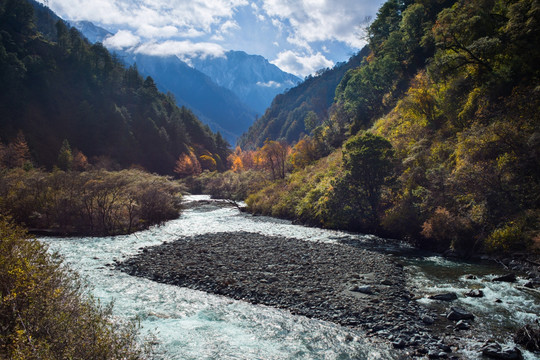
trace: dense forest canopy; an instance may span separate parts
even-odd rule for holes
[[[0,95],[0,125],[1,141],[6,145],[22,133],[30,149],[32,162],[49,168],[55,165],[63,142],[67,140],[72,148],[82,152],[91,162],[106,164],[110,167],[125,168],[133,165],[164,174],[172,174],[178,157],[183,154],[194,153],[198,156],[205,155],[215,160],[217,169],[225,169],[224,159],[229,155],[229,145],[220,134],[214,134],[186,108],[178,108],[173,97],[159,92],[152,78],[142,79],[135,66],[126,68],[99,43],[91,45],[75,28],[69,27],[46,8],[23,0],[0,0],[0,81],[2,88]]]

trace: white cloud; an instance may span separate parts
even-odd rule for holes
[[[278,88],[283,85],[282,84],[271,80],[272,81],[264,82],[260,82],[260,81],[255,84],[262,87],[267,87],[272,88],[270,87],[277,88]]]
[[[270,62],[285,71],[300,76],[304,76],[311,74],[320,69],[330,67],[334,65],[333,61],[328,60],[324,55],[318,52],[314,54],[302,55],[290,50],[279,53],[277,58]]]
[[[155,42],[142,44],[134,49],[132,50],[136,53],[140,53],[148,55],[161,56],[169,56],[174,55],[179,57],[180,59],[185,60],[190,58],[223,57],[225,52],[225,50],[218,44],[206,42],[202,42],[194,43],[190,41],[180,41],[169,40],[159,43]]]
[[[149,38],[161,38],[166,37],[165,33],[173,35],[173,28],[182,29],[192,29],[198,32],[210,33],[213,27],[221,24],[234,17],[235,11],[238,7],[249,5],[247,0],[214,0],[210,1],[202,0],[119,0],[112,1],[108,0],[53,0],[50,5],[52,9],[66,18],[74,20],[88,20],[98,24],[130,29],[141,36]]]
[[[222,34],[227,34],[235,30],[239,30],[241,28],[240,27],[236,21],[228,20],[222,24],[219,31]]]
[[[127,30],[120,30],[114,35],[108,37],[104,39],[103,43],[106,47],[111,48],[115,50],[121,50],[132,47],[140,43],[140,38]]]
[[[169,38],[175,36],[179,34],[178,28],[174,26],[170,25],[159,27],[147,24],[142,24],[137,30],[137,34],[143,37],[148,38]]]
[[[363,28],[369,15],[374,14],[383,1],[363,0],[300,0],[296,1],[282,0],[262,0],[264,9],[269,16],[281,19],[288,19],[292,28],[288,40],[291,44],[303,46],[307,43],[332,40],[343,42],[354,48],[360,48],[365,44]]]

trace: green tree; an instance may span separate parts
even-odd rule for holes
[[[64,139],[61,147],[59,151],[57,162],[57,166],[61,169],[65,171],[71,170],[72,169],[73,161],[73,155],[71,149],[71,147],[67,139]]]
[[[337,212],[335,223],[343,225],[354,230],[375,230],[379,225],[379,213],[381,194],[384,185],[388,185],[394,169],[394,152],[390,142],[379,136],[369,133],[355,135],[344,144],[343,159],[345,173],[334,185],[333,199],[330,203],[330,213]]]

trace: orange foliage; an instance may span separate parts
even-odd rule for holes
[[[73,161],[72,166],[74,170],[78,171],[82,171],[87,170],[89,165],[87,157],[80,151],[76,150],[74,157],[73,155]]]
[[[316,146],[311,138],[306,138],[301,140],[293,147],[292,152],[290,157],[291,163],[295,169],[299,169],[303,168],[317,159],[317,150]]]
[[[183,153],[181,154],[176,162],[176,165],[173,171],[179,175],[180,177],[184,177],[192,175],[199,175],[202,171],[201,165],[198,160],[195,154],[191,150],[189,154]]]

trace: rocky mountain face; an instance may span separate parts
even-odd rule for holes
[[[107,30],[96,25],[89,21],[79,21],[67,20],[67,22],[78,30],[92,43],[101,42],[107,37],[113,34]]]
[[[244,102],[253,109],[261,116],[265,111],[270,105],[275,96],[296,85],[301,82],[301,79],[293,75],[283,71],[263,57],[258,55],[251,55],[241,51],[229,51],[222,57],[209,57],[202,59],[200,58],[191,60],[193,67],[207,75],[214,80],[217,84],[226,88],[232,91]]]

